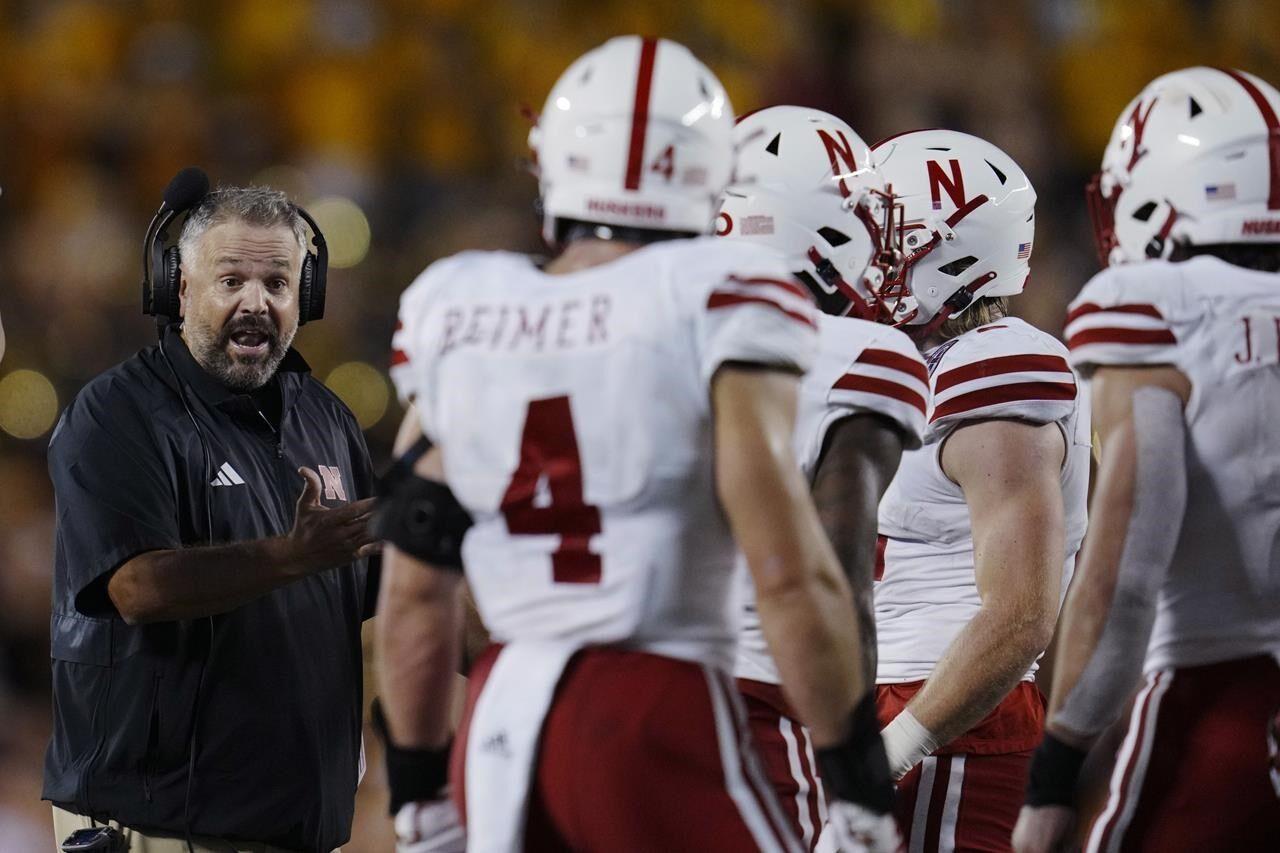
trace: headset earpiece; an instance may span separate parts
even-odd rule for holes
[[[308,225],[313,233],[312,243],[316,252],[305,251],[300,278],[299,305],[299,326],[309,321],[322,319],[324,315],[327,279],[328,253],[326,241],[315,220],[299,206],[296,211]]]
[[[314,256],[309,252],[305,252],[301,267],[299,283],[299,325],[303,325],[312,318],[312,308],[314,296]]]
[[[181,283],[181,260],[178,246],[166,248],[163,254],[160,275],[155,285],[153,295],[154,313],[167,318],[171,321],[177,321],[181,313],[180,287]]]

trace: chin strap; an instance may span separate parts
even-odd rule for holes
[[[997,274],[993,271],[989,271],[949,296],[936,315],[924,324],[906,328],[910,335],[917,340],[923,340],[936,332],[950,318],[961,313],[969,307],[975,299],[977,291],[996,278]]]

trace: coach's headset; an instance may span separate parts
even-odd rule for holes
[[[204,458],[205,510],[207,545],[215,545],[215,536],[212,521],[212,480],[216,475],[213,470],[211,448],[188,400],[184,383],[164,349],[164,327],[180,321],[181,256],[177,245],[166,247],[169,227],[177,217],[195,208],[208,196],[210,184],[207,174],[197,167],[187,167],[177,173],[165,189],[161,206],[151,220],[144,238],[142,291],[143,313],[156,318],[160,352],[177,384],[178,396],[199,440]],[[324,317],[328,259],[327,245],[319,226],[306,211],[295,205],[295,209],[312,230],[315,252],[305,251],[300,276],[299,299],[299,325]],[[188,765],[183,815],[186,845],[189,853],[194,851],[190,827],[190,808],[198,739],[198,712],[208,658],[215,632],[213,617],[207,617],[207,643],[202,660],[193,707],[188,750]]]
[[[196,167],[187,167],[177,173],[164,191],[162,204],[152,219],[144,239],[142,295],[143,314],[156,317],[160,326],[177,321],[180,315],[181,258],[178,246],[165,247],[168,237],[168,228],[175,218],[197,207],[209,194],[209,179],[204,171]],[[315,220],[302,208],[295,204],[294,209],[312,230],[315,252],[305,251],[300,275],[299,298],[299,325],[323,318],[325,305],[328,259],[328,251],[325,239]]]

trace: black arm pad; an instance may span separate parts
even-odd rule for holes
[[[408,473],[387,484],[385,492],[379,501],[371,522],[371,531],[378,538],[423,561],[442,568],[462,570],[461,545],[466,532],[473,523],[472,517],[459,503],[447,485]]]
[[[390,813],[393,817],[405,803],[440,800],[448,781],[448,766],[452,741],[438,749],[407,749],[396,746],[391,740],[380,701],[375,698],[371,711],[372,721],[375,731],[384,744],[388,786],[390,794]]]
[[[1035,751],[1031,763],[1026,801],[1029,806],[1057,805],[1071,807],[1075,805],[1075,789],[1087,752],[1067,744],[1045,731],[1042,742]]]
[[[823,783],[834,799],[857,804],[881,814],[886,814],[892,811],[895,791],[891,777],[885,748],[880,734],[873,691],[869,691],[850,714],[849,732],[840,744],[816,750],[815,756]]]

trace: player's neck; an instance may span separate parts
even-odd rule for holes
[[[613,240],[581,239],[569,243],[562,252],[548,263],[544,269],[549,274],[566,274],[608,263],[642,247],[640,243],[632,243]]]

